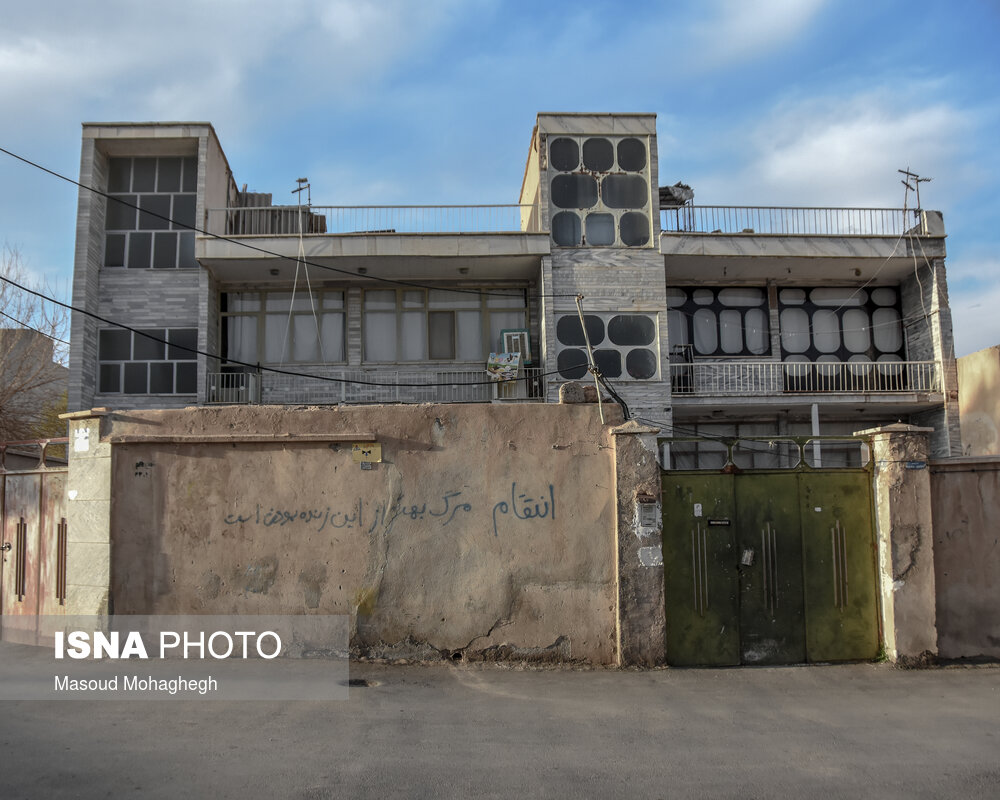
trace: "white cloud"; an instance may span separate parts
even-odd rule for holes
[[[902,207],[904,192],[897,169],[909,167],[923,175],[953,175],[964,168],[959,147],[976,125],[974,114],[943,102],[921,105],[907,101],[900,93],[888,90],[847,97],[821,97],[785,103],[764,112],[764,118],[743,131],[725,132],[736,166],[731,174],[714,173],[699,178],[696,187],[698,202],[712,204],[799,205],[883,207]],[[941,207],[939,187],[923,184],[921,204],[931,208]],[[909,205],[916,205],[911,194]]]
[[[956,356],[962,356],[1000,343],[1000,316],[996,313],[1000,305],[1000,285],[991,285],[972,284],[958,288],[952,283],[949,293],[949,303],[952,315]]]
[[[143,4],[114,0],[103,5],[101,14],[81,13],[78,3],[34,4],[6,17],[0,35],[0,103],[7,119],[32,119],[39,96],[62,107],[68,118],[171,119],[185,118],[245,120],[287,109],[294,104],[300,107],[374,90],[385,73],[397,68],[421,48],[429,46],[449,20],[457,0],[428,0],[418,4],[406,2],[287,0],[279,6],[250,6],[230,0],[177,0],[151,14]]]
[[[717,67],[765,54],[793,40],[814,20],[828,0],[716,0],[708,5],[709,15],[692,25],[690,57],[703,67]]]

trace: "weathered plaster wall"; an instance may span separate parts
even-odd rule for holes
[[[958,359],[959,403],[963,454],[967,456],[981,456],[1000,455],[1000,375],[1000,344]]]
[[[872,436],[875,471],[875,498],[883,638],[884,647],[889,657],[902,662],[921,662],[937,654],[937,632],[935,622],[935,584],[930,479],[927,464],[930,429],[900,424],[860,432]]]
[[[931,464],[931,480],[934,526],[934,547],[939,655],[946,658],[986,656],[1000,659],[1000,516],[1000,457],[952,459]]]
[[[618,505],[617,549],[618,567],[618,644],[621,664],[654,666],[665,664],[665,607],[662,538],[661,471],[657,456],[657,428],[645,427],[631,421],[614,430],[616,469],[616,493]],[[644,519],[643,506],[648,513]]]
[[[120,413],[106,418],[104,435],[112,444],[112,593],[115,613],[319,613],[352,615],[352,646],[358,654],[435,657],[461,652],[465,658],[558,658],[607,663],[615,661],[615,517],[613,450],[593,405],[492,406],[479,404],[328,408],[233,407]],[[379,441],[384,461],[365,471],[352,460],[351,441]]]

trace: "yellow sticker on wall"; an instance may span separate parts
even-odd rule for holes
[[[381,443],[356,443],[352,445],[352,453],[353,461],[357,463],[370,462],[382,462]]]

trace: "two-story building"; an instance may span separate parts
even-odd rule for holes
[[[843,434],[901,420],[932,427],[935,456],[959,454],[956,372],[944,266],[944,228],[940,213],[913,209],[701,207],[660,187],[655,114],[538,114],[517,204],[480,206],[336,207],[272,204],[272,196],[241,189],[209,123],[87,123],[84,132],[73,304],[89,313],[73,317],[69,407],[153,408],[224,403],[555,402],[564,382],[588,380],[588,344],[596,366],[638,419],[654,422],[669,436],[766,438],[786,434]],[[484,369],[490,352],[521,351],[520,381],[492,385]],[[711,442],[673,449],[667,466],[709,465],[719,455]],[[761,451],[748,455],[747,466],[766,467],[779,455]],[[673,174],[684,168],[663,157]]]

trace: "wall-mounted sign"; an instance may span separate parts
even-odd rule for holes
[[[378,463],[382,461],[381,443],[356,443],[352,445],[352,457],[354,462],[359,463]]]
[[[920,470],[926,468],[926,461],[906,461],[905,468],[909,470]]]
[[[516,379],[520,363],[521,353],[490,353],[488,358],[486,370],[492,380],[499,381],[507,381]]]

